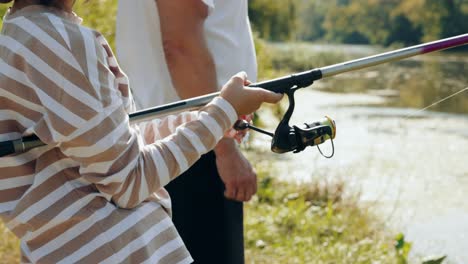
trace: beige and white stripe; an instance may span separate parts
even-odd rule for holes
[[[31,6],[6,16],[0,39],[0,141],[13,139],[33,132],[47,145],[22,154],[0,158],[0,215],[5,223],[21,240],[22,263],[190,263],[192,260],[170,219],[168,197],[163,187],[189,167],[203,154],[212,148],[237,118],[235,111],[227,101],[219,98],[197,112],[185,113],[141,124],[137,127],[129,126],[128,113],[134,110],[128,79],[121,71],[104,37],[97,32],[79,25],[80,19],[52,8]]]

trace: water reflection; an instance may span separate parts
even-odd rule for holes
[[[364,93],[378,95],[387,98],[386,102],[381,106],[390,107],[407,107],[419,109],[429,105],[468,87],[468,62],[464,53],[457,56],[447,55],[452,59],[448,60],[442,55],[433,56],[429,55],[424,55],[425,58],[409,59],[402,61],[378,66],[367,69],[340,75],[327,79],[322,80],[319,89],[329,92],[342,93]],[[428,109],[432,111],[467,114],[468,112],[468,90],[456,96],[434,106]]]

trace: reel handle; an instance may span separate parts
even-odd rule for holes
[[[336,126],[335,121],[330,118],[326,116],[326,117],[318,121],[308,124],[306,122],[304,129],[297,126],[293,126],[296,136],[297,148],[293,151],[296,153],[301,151],[310,146],[317,146],[324,143],[325,141],[334,139],[336,135]]]
[[[328,140],[333,140],[336,135],[336,125],[334,120],[329,117],[326,117],[311,123],[306,123],[301,127],[293,125],[292,127],[283,125],[279,130],[278,128],[272,141],[271,150],[276,153],[283,153],[292,151],[296,153],[303,151],[306,147],[313,146],[317,146]]]

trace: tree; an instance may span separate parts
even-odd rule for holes
[[[249,8],[252,23],[261,38],[274,41],[297,40],[310,40],[314,41],[324,39],[335,42],[348,43],[390,45],[394,43],[401,43],[405,45],[409,45],[456,35],[468,32],[468,4],[467,0],[329,0],[285,0],[281,1],[273,0],[251,0]]]
[[[253,28],[258,32],[260,37],[268,40],[281,41],[295,39],[296,32],[297,18],[296,13],[299,0],[285,0],[281,1],[263,0],[251,0],[249,3],[249,15]]]

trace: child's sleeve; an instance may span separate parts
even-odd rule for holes
[[[189,121],[184,124],[165,131],[167,135],[162,139],[155,136],[155,131],[162,133],[160,129],[151,129],[158,126],[157,122],[151,123],[141,129],[129,125],[125,87],[119,87],[120,76],[116,75],[114,61],[110,60],[108,47],[103,47],[102,37],[89,29],[78,27],[74,30],[69,30],[67,43],[73,43],[74,49],[56,51],[58,56],[40,58],[53,72],[55,85],[45,87],[42,82],[43,78],[42,74],[31,74],[27,77],[36,84],[36,91],[45,110],[44,115],[35,130],[36,135],[45,143],[55,145],[68,157],[79,164],[79,171],[83,178],[96,186],[98,190],[121,207],[130,208],[137,206],[153,193],[190,167],[199,157],[214,147],[227,129],[231,127],[237,118],[234,108],[225,100],[219,97],[195,113],[179,115],[180,121]],[[53,99],[47,93],[53,93]],[[143,131],[146,135],[146,141],[143,136]]]
[[[138,125],[143,134],[144,139],[146,144],[150,144],[156,141],[164,138],[170,135],[175,132],[177,127],[188,122],[196,120],[198,117],[198,111],[193,111],[189,112],[187,111],[172,115],[166,116],[162,118],[140,123]]]

